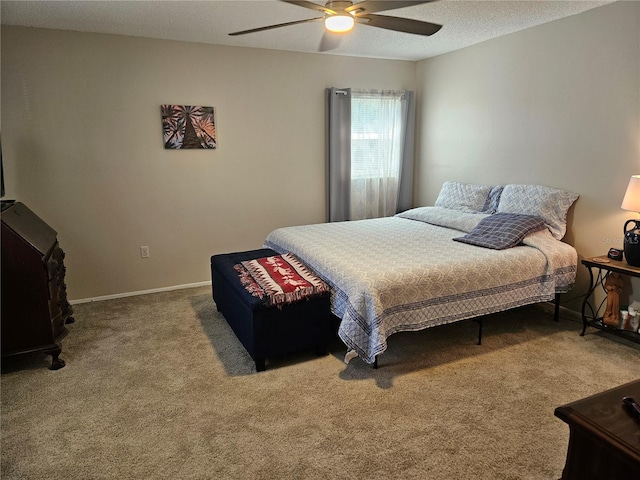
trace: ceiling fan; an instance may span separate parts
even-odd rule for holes
[[[327,1],[324,6],[313,2],[303,0],[299,1],[279,0],[287,3],[322,12],[324,16],[261,27],[230,33],[231,36],[243,35],[293,25],[324,20],[326,30],[320,49],[325,50],[336,47],[341,36],[351,31],[356,23],[401,32],[427,36],[432,35],[441,29],[441,25],[411,19],[373,14],[377,12],[428,3],[436,0],[409,1],[395,0],[378,1],[366,0],[355,3],[351,1]]]

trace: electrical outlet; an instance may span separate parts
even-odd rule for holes
[[[140,252],[141,258],[148,258],[150,257],[149,246],[140,246]]]

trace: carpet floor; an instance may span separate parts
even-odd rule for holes
[[[332,342],[328,356],[318,357],[310,350],[267,360],[267,371],[256,374],[254,364],[214,305],[209,287],[203,287],[76,305],[69,335],[63,342],[64,369],[48,371],[50,357],[38,354],[3,359],[1,382],[1,476],[3,480],[40,478],[81,479],[339,479],[349,478],[426,479],[559,479],[564,465],[569,435],[568,426],[554,416],[555,407],[640,378],[640,346],[590,329],[585,337],[579,337],[581,324],[563,317],[557,324],[545,310],[530,306],[484,318],[483,346],[476,345],[477,324],[470,321],[392,336],[376,370],[357,359],[343,363],[345,348],[338,339]]]

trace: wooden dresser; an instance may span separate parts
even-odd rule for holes
[[[556,408],[555,415],[569,425],[570,435],[566,461],[561,480],[633,480],[640,479],[640,420],[632,414],[622,402],[622,397],[629,396],[640,401],[640,380],[638,380]]]
[[[41,351],[52,356],[51,369],[55,370],[63,367],[65,363],[59,356],[61,352],[61,340],[69,333],[64,324],[73,322],[72,309],[67,299],[65,279],[64,252],[59,246],[56,231],[20,202],[2,202],[1,225],[1,339],[2,357],[26,353]]]

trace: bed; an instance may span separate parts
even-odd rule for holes
[[[331,311],[341,321],[337,333],[350,352],[354,352],[369,364],[377,364],[376,357],[386,350],[388,337],[400,331],[416,331],[535,303],[551,301],[572,288],[576,276],[577,254],[573,247],[561,241],[566,231],[566,213],[577,198],[576,194],[545,186],[531,185],[490,186],[445,182],[434,206],[415,208],[391,217],[374,219],[277,228],[267,236],[263,245],[280,253],[293,253],[331,287]]]

